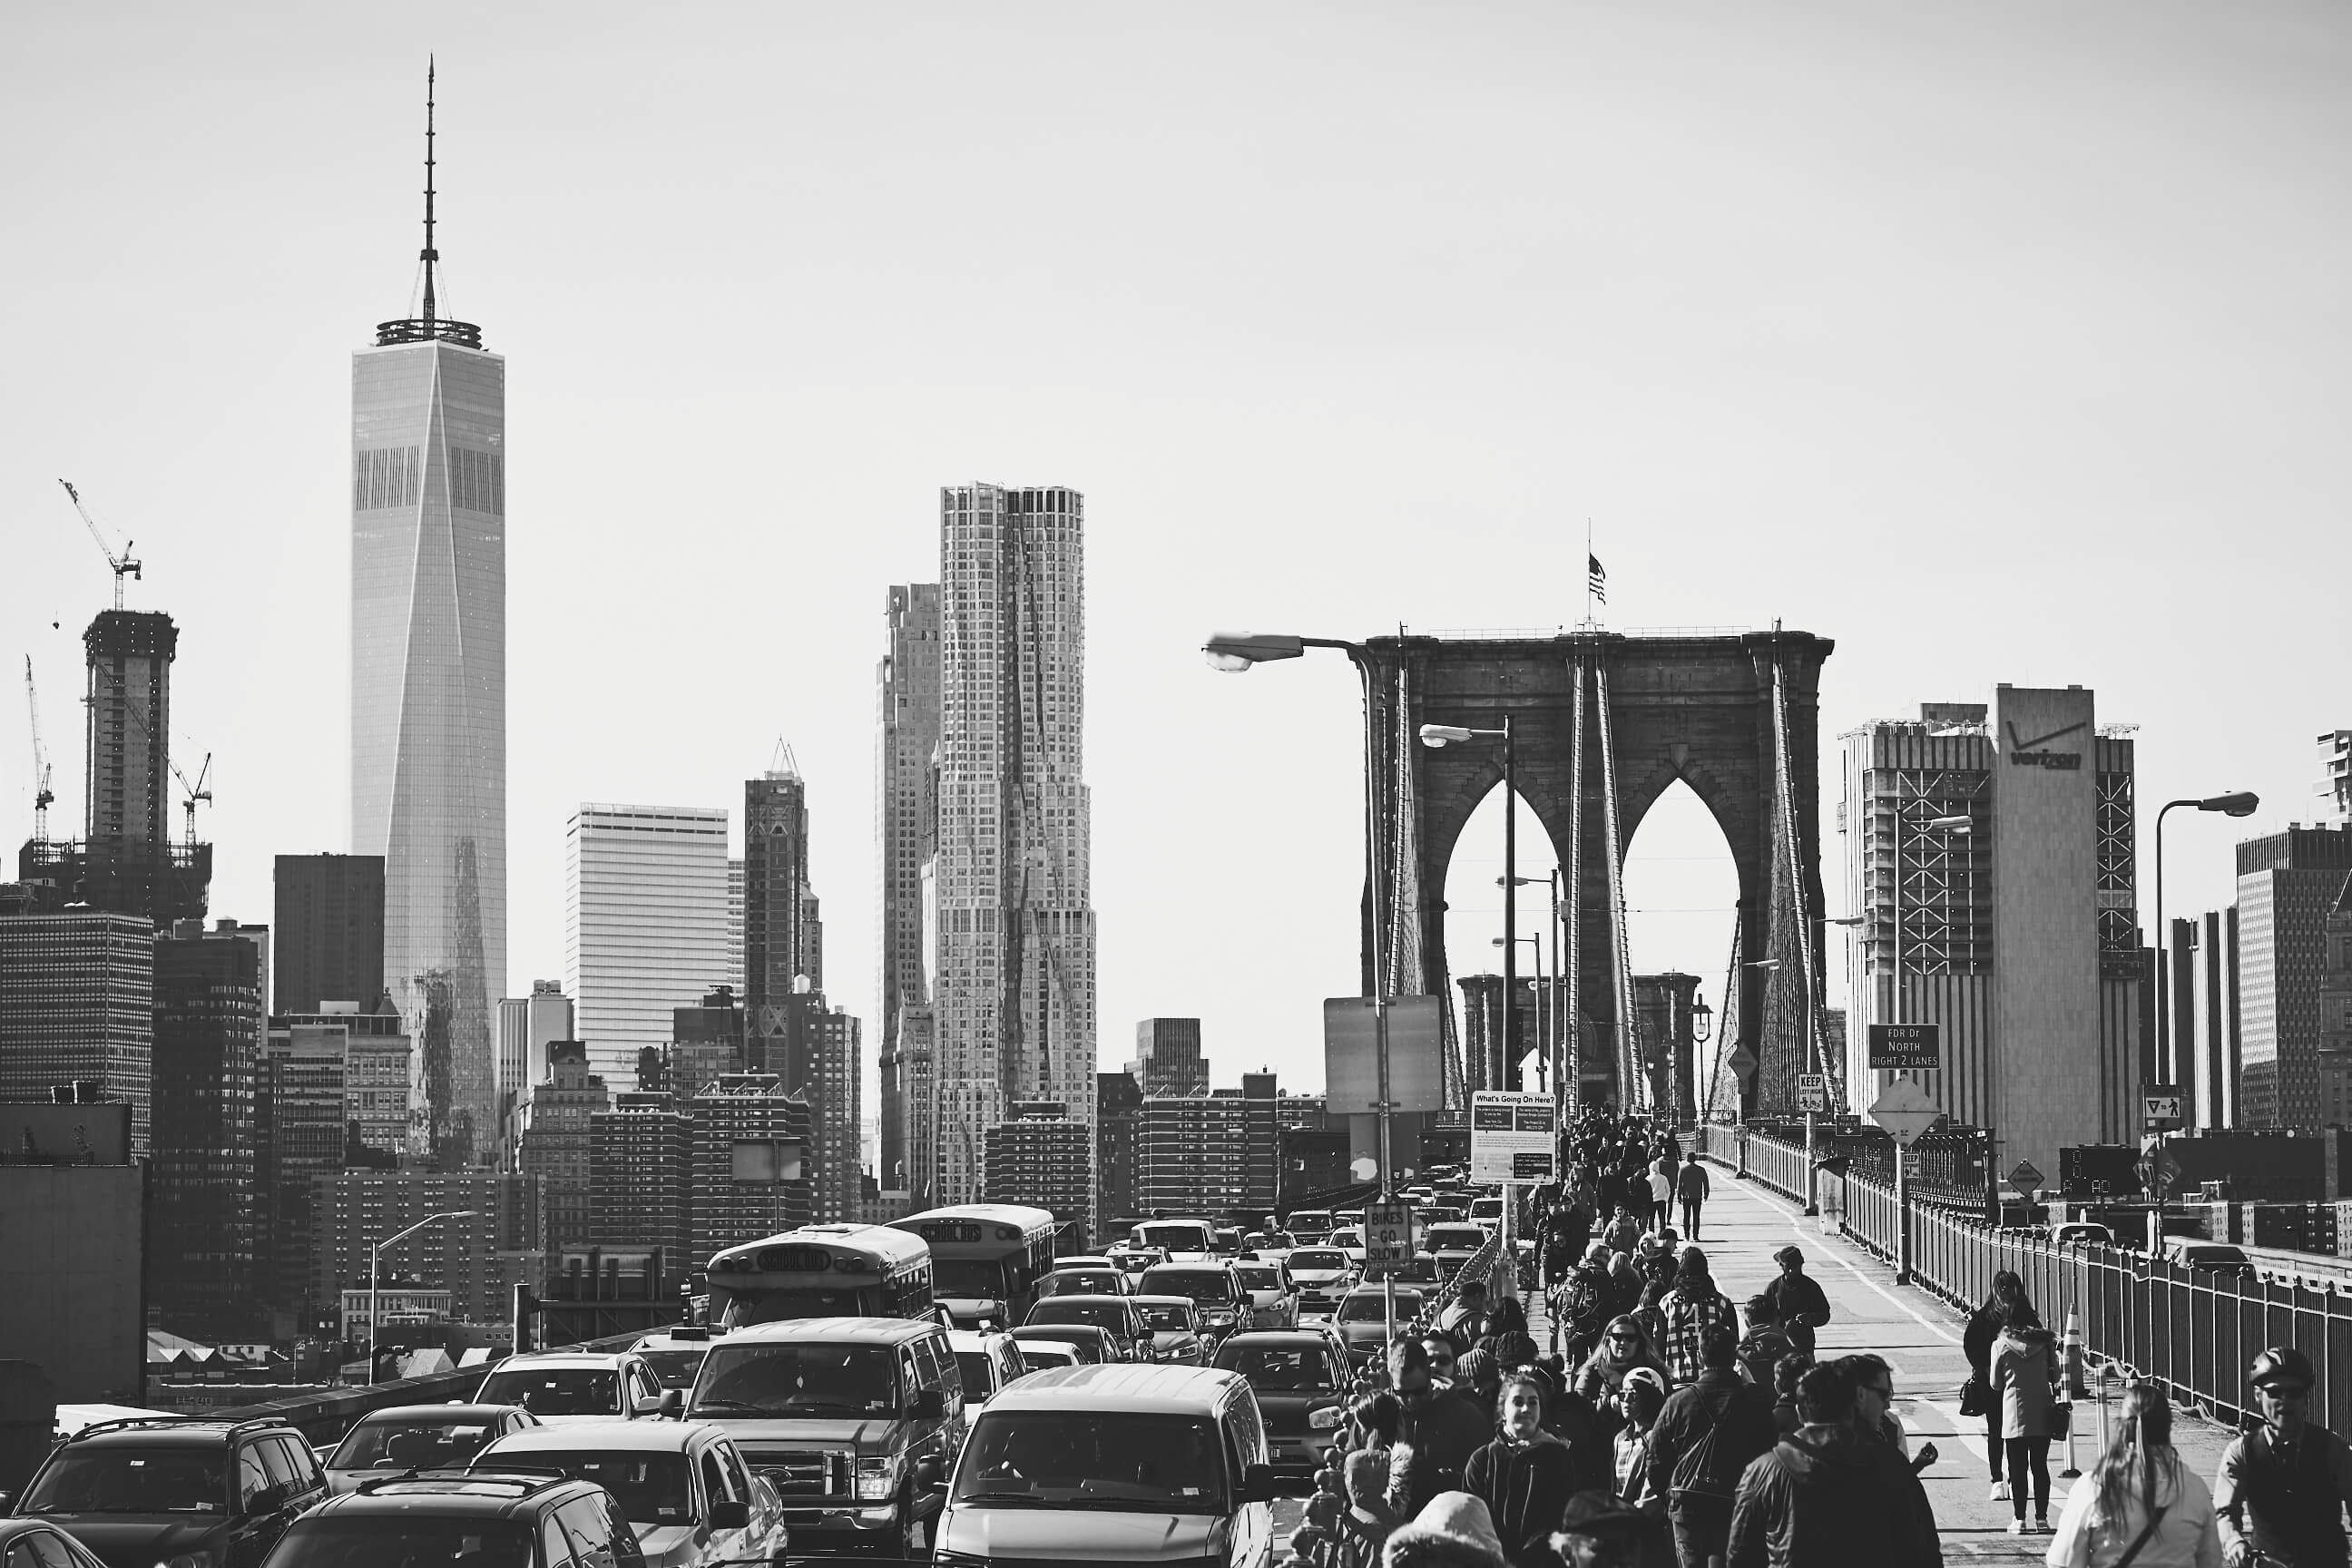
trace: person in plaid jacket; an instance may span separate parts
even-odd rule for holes
[[[1708,1328],[1727,1326],[1737,1337],[1738,1320],[1735,1304],[1714,1284],[1705,1253],[1695,1245],[1682,1249],[1674,1289],[1660,1303],[1664,1331],[1661,1350],[1675,1383],[1679,1386],[1695,1382],[1706,1367],[1702,1342]]]

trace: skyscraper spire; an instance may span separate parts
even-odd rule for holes
[[[435,124],[437,58],[428,55],[426,132],[425,136],[425,243],[419,256],[422,268],[422,316],[378,324],[378,346],[442,340],[477,350],[481,346],[479,327],[440,316],[438,306],[438,252],[436,243],[436,187]]]

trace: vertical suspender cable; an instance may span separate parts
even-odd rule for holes
[[[1566,1041],[1559,1075],[1561,1104],[1572,1102],[1580,1092],[1581,1030],[1581,882],[1583,847],[1584,738],[1586,717],[1586,658],[1580,648],[1573,657],[1572,724],[1569,863],[1563,879],[1566,884],[1565,962],[1560,965],[1565,980]]]
[[[1597,664],[1593,669],[1601,766],[1605,863],[1613,951],[1612,977],[1617,1014],[1617,1047],[1621,1102],[1628,1110],[1643,1108],[1649,1100],[1647,1082],[1640,1077],[1640,1057],[1636,1048],[1629,935],[1623,892],[1621,834],[1611,707],[1606,669]]]

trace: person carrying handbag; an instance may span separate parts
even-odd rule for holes
[[[1961,1392],[1960,1413],[1965,1417],[1982,1417],[1985,1422],[1991,1500],[2009,1500],[2011,1492],[2003,1473],[2004,1442],[2001,1432],[2001,1410],[1991,1388],[1991,1359],[1994,1343],[2009,1316],[2021,1313],[2031,1316],[2033,1311],[2021,1276],[2006,1268],[1996,1273],[1985,1300],[1972,1315],[1963,1333],[1963,1351],[1971,1373]]]
[[[2054,1336],[2034,1318],[2007,1321],[1993,1347],[1991,1390],[1999,1405],[2013,1516],[2011,1534],[2050,1533],[2047,1517],[2051,1482],[2047,1458],[2057,1427],[2055,1389],[2058,1369]],[[2030,1529],[2026,1521],[2029,1474],[2032,1490],[2034,1521]]]
[[[2049,1568],[2221,1568],[2222,1552],[2211,1493],[2204,1479],[2186,1466],[2171,1442],[2172,1412],[2160,1389],[2142,1384],[2128,1390],[2112,1444],[2090,1474],[2070,1490],[2045,1559]]]

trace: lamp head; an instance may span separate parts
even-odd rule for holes
[[[2244,817],[2252,815],[2259,806],[2259,795],[2251,792],[2238,792],[2207,798],[2197,802],[2197,810],[2207,812],[2220,812],[2233,817]]]
[[[1303,639],[1296,636],[1243,633],[1216,633],[1202,646],[1210,667],[1222,672],[1243,673],[1257,663],[1301,657],[1304,650]]]
[[[1437,750],[1451,742],[1465,742],[1473,739],[1473,731],[1466,727],[1435,724],[1423,724],[1419,730],[1419,738],[1424,745]]]

